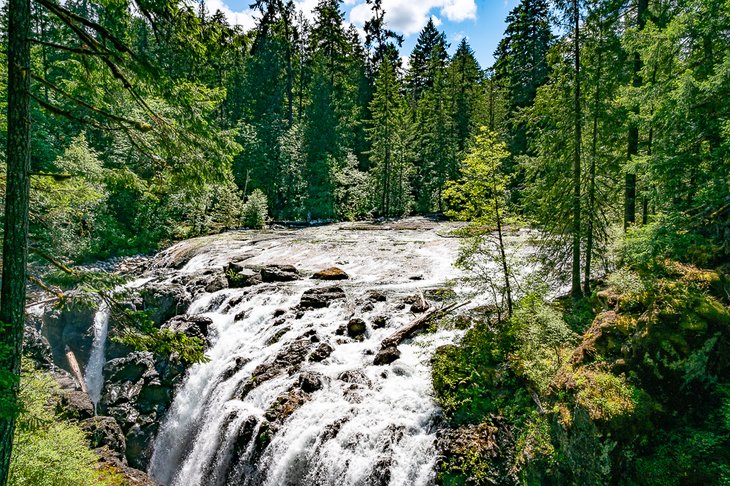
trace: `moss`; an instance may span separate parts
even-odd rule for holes
[[[575,380],[577,386],[576,403],[586,409],[591,419],[607,421],[617,417],[632,414],[637,406],[634,400],[636,390],[627,381],[624,376],[616,376],[608,372],[582,369],[576,373]]]

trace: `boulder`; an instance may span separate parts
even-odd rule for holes
[[[80,421],[79,425],[87,434],[90,446],[95,449],[106,446],[112,454],[125,464],[126,460],[125,454],[126,450],[126,442],[123,431],[118,424],[112,417],[104,416],[97,416]]]
[[[263,415],[269,423],[269,432],[273,435],[294,412],[312,398],[309,394],[299,389],[295,388],[286,393],[279,396],[271,405]]]
[[[307,371],[302,373],[299,377],[298,385],[300,389],[306,393],[311,393],[315,391],[320,390],[323,386],[324,382],[323,377],[320,373],[309,371]]]
[[[209,333],[209,327],[213,322],[211,318],[199,315],[183,315],[181,316],[176,316],[165,323],[162,327],[164,329],[169,329],[176,332],[181,332],[185,334],[185,336],[199,338],[205,343]]]
[[[319,344],[319,346],[310,354],[308,360],[314,362],[320,362],[328,358],[334,350],[330,344],[324,342]]]
[[[175,316],[185,313],[192,301],[192,297],[184,285],[167,282],[163,283],[150,284],[141,291],[142,298],[143,310],[150,311],[150,317],[158,326]]]
[[[204,290],[208,293],[213,293],[228,288],[229,284],[226,276],[221,274],[222,275],[217,275],[212,279],[208,282]]]
[[[379,365],[377,366],[390,364],[400,358],[401,354],[396,346],[389,346],[379,351],[374,359],[373,365]]]
[[[262,281],[266,283],[283,282],[298,280],[300,277],[298,270],[292,265],[269,265],[261,269],[261,275]]]
[[[365,386],[370,388],[372,385],[370,379],[365,375],[363,371],[359,370],[349,370],[341,373],[338,377],[338,379],[347,383]]]
[[[319,287],[306,290],[302,296],[299,306],[304,309],[314,309],[327,307],[334,301],[346,299],[346,295],[343,289],[337,286],[330,286],[328,287]]]
[[[63,418],[74,420],[82,420],[94,417],[95,412],[93,403],[87,393],[79,390],[61,390],[59,393],[59,400],[56,406],[56,414]]]
[[[347,327],[347,335],[352,338],[362,338],[367,330],[366,323],[361,319],[357,318],[353,318],[348,322]]]
[[[387,298],[382,292],[372,290],[368,292],[366,299],[373,303],[376,302],[384,302],[388,299]]]
[[[237,266],[230,266],[234,264],[230,264],[225,273],[229,288],[241,288],[256,285],[262,283],[260,272],[249,267]]]
[[[341,269],[337,267],[329,267],[331,268],[324,269],[316,273],[310,278],[318,280],[345,280],[349,279],[349,275]]]
[[[379,329],[387,327],[389,323],[389,319],[388,317],[383,315],[378,315],[380,316],[375,316],[372,320],[372,327],[375,329]]]

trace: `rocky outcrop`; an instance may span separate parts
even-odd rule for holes
[[[439,452],[438,468],[443,471],[454,470],[458,471],[463,470],[464,465],[479,462],[482,476],[480,484],[511,485],[519,482],[512,468],[514,457],[515,444],[514,437],[502,418],[492,416],[489,421],[476,425],[465,425],[455,429],[441,429],[437,435],[437,448]]]
[[[126,442],[126,458],[131,466],[140,469],[146,469],[151,455],[151,443],[160,425],[161,420],[171,403],[175,383],[182,374],[175,366],[168,362],[155,362],[151,352],[133,352],[127,356],[109,361],[104,368],[104,374],[106,381],[99,407],[100,413],[113,417],[119,425],[124,434]]]
[[[349,279],[349,275],[344,271],[337,267],[329,267],[331,268],[324,269],[313,274],[311,278],[317,280],[345,280]]]
[[[206,343],[209,333],[209,329],[213,322],[210,318],[198,315],[183,315],[174,317],[163,324],[162,328],[171,330],[175,332],[180,332],[189,337],[195,337]]]
[[[327,287],[319,287],[306,290],[302,296],[299,306],[302,309],[315,309],[328,307],[333,302],[346,299],[346,295],[343,289],[337,286],[329,286]]]
[[[95,309],[79,306],[72,306],[64,309],[51,309],[44,313],[40,322],[42,338],[46,340],[50,348],[53,363],[62,368],[71,371],[66,356],[67,349],[72,352],[82,367],[88,362],[91,352],[94,334],[93,329],[94,317],[96,313]],[[36,341],[34,345],[45,346],[42,342]]]
[[[160,325],[165,322],[174,317],[185,313],[192,302],[192,297],[184,285],[174,282],[149,284],[141,291],[142,303],[142,309],[150,312],[150,317],[155,324]]]
[[[123,431],[114,418],[106,416],[98,416],[85,419],[79,423],[80,427],[86,432],[91,448],[98,449],[104,447],[108,448],[109,452],[126,465],[126,442]]]
[[[261,278],[264,283],[285,282],[297,280],[300,278],[298,270],[292,265],[269,265],[261,269]]]

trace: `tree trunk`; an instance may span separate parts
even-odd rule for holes
[[[636,198],[637,176],[634,172],[626,174],[625,178],[624,199],[624,231],[636,221]],[[639,141],[639,129],[635,122],[631,121],[628,132],[627,161],[630,163],[633,157],[638,155]],[[643,29],[646,23],[645,19],[648,6],[649,0],[637,0],[637,21],[639,30]],[[635,52],[633,64],[633,79],[632,83],[634,87],[640,87],[642,84],[640,73],[642,63],[639,54]],[[633,110],[635,115],[638,115],[638,107]]]
[[[504,277],[508,311],[508,316],[511,316],[513,311],[513,304],[510,280],[509,275],[509,271],[503,239],[501,217],[499,206],[499,202],[495,193],[495,212],[498,236],[500,251],[500,255]]]
[[[595,84],[595,91],[591,151],[591,159],[589,173],[589,187],[587,215],[586,244],[586,251],[583,290],[585,295],[590,295],[591,291],[590,283],[592,264],[592,255],[594,243],[594,233],[596,190],[596,167],[598,136],[598,123],[601,100],[601,92],[600,88],[601,84],[602,62],[602,24],[599,28],[599,41],[597,59],[597,70]]]
[[[7,172],[3,254],[2,283],[0,294],[0,342],[4,348],[0,354],[0,372],[2,376],[2,401],[8,400],[13,409],[16,402],[21,361],[26,291],[28,223],[30,180],[30,53],[31,21],[29,0],[9,0],[8,47],[8,104],[7,127]],[[0,485],[7,485],[15,422],[14,412],[0,417]]]
[[[572,211],[573,215],[572,232],[572,279],[571,292],[574,298],[582,297],[581,284],[581,159],[581,126],[582,120],[580,82],[580,13],[578,0],[573,0],[574,40],[573,44],[574,54],[574,75],[575,79],[574,96],[574,149],[573,172],[573,192]]]

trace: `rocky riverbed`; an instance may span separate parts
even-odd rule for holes
[[[43,308],[33,310],[27,335],[35,353],[58,365],[57,375],[65,384],[68,408],[84,420],[109,459],[148,473],[156,483],[167,485],[301,485],[427,485],[435,482],[436,440],[440,412],[432,397],[429,361],[436,348],[456,341],[462,331],[445,328],[383,347],[384,340],[410,322],[456,296],[448,281],[460,275],[454,267],[460,240],[448,236],[454,224],[411,218],[396,222],[379,224],[345,223],[314,228],[232,232],[182,242],[148,260],[114,263],[132,273],[140,295],[128,303],[133,309],[150,311],[155,323],[205,340],[208,361],[188,367],[108,342],[98,313],[81,310],[61,313]],[[72,351],[84,373],[94,402],[68,372],[67,351]],[[112,319],[107,330],[117,325]]]

